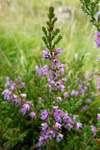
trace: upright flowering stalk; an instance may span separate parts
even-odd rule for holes
[[[57,48],[56,46],[60,41],[62,38],[63,37],[59,34],[60,30],[57,28],[58,29],[54,29],[54,25],[57,20],[57,18],[56,18],[54,13],[54,9],[51,5],[51,7],[49,7],[49,12],[48,17],[49,21],[47,21],[47,25],[46,27],[44,26],[43,25],[42,30],[44,34],[44,36],[42,38],[45,44],[46,48],[46,49],[42,51],[42,55],[43,59],[48,59],[50,61],[49,65],[45,64],[43,67],[39,67],[38,65],[35,66],[35,70],[39,73],[37,74],[42,77],[43,79],[45,74],[47,79],[47,84],[43,86],[46,88],[49,88],[49,91],[54,91],[59,90],[63,92],[65,87],[63,84],[64,78],[61,78],[62,74],[63,74],[65,65],[64,64],[60,64],[60,62],[57,58],[57,54],[58,55],[63,52],[62,51],[61,48]],[[60,102],[62,101],[61,97],[57,96],[52,102],[55,103],[55,101],[59,103]]]
[[[49,7],[49,12],[48,17],[49,21],[47,23],[47,27],[42,26],[42,30],[44,34],[44,35],[42,38],[45,44],[46,48],[46,49],[42,51],[42,55],[43,59],[47,59],[51,62],[50,63],[49,65],[45,64],[43,67],[39,67],[38,65],[35,66],[35,70],[37,71],[39,76],[44,77],[45,74],[47,79],[47,84],[43,86],[46,88],[48,87],[49,88],[49,92],[53,92],[54,97],[52,97],[51,106],[47,107],[43,110],[40,110],[40,114],[39,114],[44,123],[42,123],[40,128],[42,128],[41,134],[39,138],[39,142],[35,145],[37,146],[44,145],[44,143],[49,141],[56,137],[57,142],[61,141],[61,140],[63,137],[63,135],[59,133],[59,130],[61,130],[61,124],[57,122],[61,122],[61,116],[63,113],[63,111],[59,109],[58,108],[58,106],[54,106],[55,107],[57,107],[55,111],[53,108],[52,108],[54,103],[61,103],[62,99],[59,95],[56,98],[55,95],[55,91],[57,90],[64,91],[65,85],[64,87],[63,82],[60,75],[64,70],[64,64],[60,64],[60,62],[57,58],[57,55],[61,53],[63,53],[62,52],[61,48],[57,48],[56,46],[60,41],[62,38],[63,37],[59,34],[60,30],[58,29],[54,29],[54,25],[57,20],[54,13],[54,9],[51,5],[51,7]],[[39,97],[39,102],[41,103],[42,102]],[[58,130],[58,132],[56,131],[55,133],[55,130]],[[52,126],[51,123],[51,119],[52,121]]]
[[[64,82],[66,79],[63,75],[65,65],[60,63],[60,62],[57,57],[62,52],[61,48],[57,48],[56,45],[58,44],[62,37],[59,33],[60,30],[58,29],[54,29],[54,25],[57,20],[54,13],[54,9],[52,6],[49,8],[49,12],[48,16],[49,20],[47,23],[47,27],[42,26],[42,30],[44,34],[44,35],[42,38],[45,44],[46,48],[46,49],[42,51],[42,55],[43,59],[49,60],[49,65],[45,64],[43,67],[39,67],[38,65],[35,66],[35,70],[39,73],[37,74],[43,78],[44,78],[44,74],[46,76],[46,80],[47,82],[45,86],[44,84],[44,88],[48,88],[51,95],[53,95],[51,100],[47,101],[46,100],[45,108],[44,110],[40,110],[39,116],[40,114],[40,119],[42,120],[41,127],[40,127],[42,130],[40,134],[38,143],[35,145],[38,146],[38,147],[44,145],[55,138],[57,142],[59,142],[63,139],[64,135],[62,133],[61,135],[62,126],[62,122],[65,129],[66,130],[71,130],[73,127],[78,130],[83,127],[82,126],[83,124],[79,122],[76,125],[75,119],[75,115],[73,116],[72,114],[70,115],[59,108],[63,102],[63,97],[65,98],[69,97],[68,92],[63,90],[65,89]],[[72,95],[77,95],[79,94],[76,90],[72,91]],[[39,100],[38,103],[43,103],[42,94],[40,98],[39,96]]]
[[[49,59],[51,63],[49,64],[51,65],[45,65],[42,67],[38,67],[40,66],[36,65],[35,68],[38,73],[38,75],[43,77],[45,75],[47,76],[48,82],[45,86],[45,87],[49,87],[50,92],[52,90],[56,90],[54,89],[58,88],[62,91],[64,91],[64,87],[62,80],[59,80],[60,76],[59,74],[64,71],[64,66],[65,68],[64,64],[60,64],[60,62],[57,58],[57,55],[61,53],[62,53],[62,52],[61,48],[56,48],[56,46],[60,41],[62,38],[63,37],[59,34],[60,30],[57,28],[58,29],[54,29],[54,25],[57,20],[57,18],[56,18],[54,13],[54,9],[52,6],[49,8],[49,12],[48,17],[49,21],[47,21],[47,27],[43,26],[42,29],[42,30],[44,34],[44,36],[42,38],[45,44],[46,48],[47,49],[42,51],[42,55],[43,59]]]

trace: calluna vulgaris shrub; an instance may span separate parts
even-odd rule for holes
[[[30,150],[34,149],[43,150],[57,150],[84,150],[82,149],[89,150],[95,150],[99,149],[100,145],[100,109],[99,105],[100,101],[100,79],[98,71],[94,70],[86,73],[82,70],[84,56],[72,60],[71,65],[67,66],[67,70],[65,65],[61,63],[59,59],[62,52],[61,48],[57,48],[56,46],[63,37],[59,34],[60,30],[54,28],[55,23],[57,20],[54,13],[54,9],[51,5],[49,8],[47,27],[43,26],[42,29],[44,35],[42,38],[45,44],[46,49],[42,51],[42,56],[41,63],[37,62],[34,73],[34,78],[26,79],[26,83],[23,82],[21,77],[17,77],[12,81],[10,77],[7,76],[5,86],[2,86],[3,89],[0,89],[1,93],[0,106],[0,149],[5,150]],[[100,13],[98,9],[99,0],[92,1],[88,0],[80,0],[84,12],[90,15],[90,20],[97,28],[95,39],[95,47],[100,47]]]

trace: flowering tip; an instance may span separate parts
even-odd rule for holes
[[[33,112],[32,112],[28,115],[32,118],[36,117],[36,114]]]
[[[81,129],[83,124],[79,122],[78,123],[77,121],[76,126],[77,131],[80,127]]]
[[[97,119],[100,120],[100,114],[97,114]]]

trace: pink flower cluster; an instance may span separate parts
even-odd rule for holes
[[[39,146],[43,145],[45,145],[43,144],[49,140],[53,140],[53,138],[56,138],[57,142],[58,142],[62,141],[60,140],[63,139],[64,135],[62,134],[61,133],[62,127],[61,123],[64,122],[65,126],[64,124],[64,128],[68,129],[66,130],[71,130],[71,128],[75,127],[77,131],[78,130],[79,130],[80,127],[81,129],[83,124],[79,122],[75,122],[75,117],[76,119],[77,115],[73,115],[72,117],[69,116],[67,112],[63,112],[62,110],[57,107],[59,106],[53,106],[52,110],[53,111],[49,112],[45,109],[46,110],[42,110],[40,111],[41,119],[45,121],[46,122],[42,123],[40,128],[42,129],[41,134],[39,137],[39,140],[37,144],[35,145],[39,147]],[[50,118],[50,122],[49,120]],[[52,120],[52,124],[51,122]]]
[[[33,110],[33,106],[32,101],[26,101],[26,103],[22,105],[22,107],[20,111],[23,115],[24,116],[25,115],[27,111],[31,110],[31,113],[28,115],[32,118],[36,117],[35,111],[34,113]]]
[[[60,61],[56,58],[57,54],[61,53],[63,51],[59,48],[55,48],[54,52],[49,53],[48,49],[42,51],[43,55],[43,59],[49,59],[51,63],[51,65],[46,64],[42,67],[41,67],[37,65],[35,67],[36,72],[37,70],[39,77],[40,75],[43,79],[45,75],[47,80],[47,84],[42,86],[46,88],[49,87],[49,91],[53,93],[51,104],[48,108],[44,108],[42,111],[41,109],[38,117],[41,119],[41,130],[42,130],[40,134],[38,144],[37,142],[36,146],[42,146],[47,142],[56,138],[57,142],[60,142],[64,137],[63,133],[61,135],[62,127],[66,130],[73,130],[74,127],[78,131],[83,125],[80,121],[76,122],[76,119],[77,115],[68,114],[68,112],[63,112],[65,111],[59,108],[63,101],[72,98],[76,98],[81,95],[83,95],[88,91],[91,79],[91,77],[86,75],[85,73],[84,77],[86,78],[86,81],[82,81],[79,77],[75,82],[76,87],[77,86],[76,90],[68,87],[66,92],[65,90],[65,86],[64,82],[67,81],[67,77],[63,77],[64,73],[64,64],[60,64]],[[4,99],[9,101],[12,100],[12,103],[16,105],[19,104],[20,112],[24,115],[28,114],[31,118],[35,118],[36,117],[36,113],[34,111],[34,106],[31,101],[27,101],[27,94],[25,93],[21,93],[18,88],[23,88],[25,84],[26,83],[21,83],[22,78],[20,77],[16,78],[14,82],[9,79],[9,77],[6,77],[6,84],[7,88],[3,91],[2,95],[4,95]],[[92,99],[86,97],[84,101],[85,105],[81,107],[78,108],[82,110],[83,110],[87,108],[88,104],[92,102]],[[95,126],[90,126],[91,130],[93,134],[96,134],[97,130]],[[43,102],[43,98],[41,97],[40,96],[37,103],[40,105],[39,103]],[[100,120],[100,114],[97,114],[97,119]],[[98,79],[98,85],[99,83],[99,77]],[[13,92],[17,91],[16,94]]]
[[[11,81],[9,77],[6,77],[6,85],[8,88],[9,89],[5,89],[2,93],[3,96],[4,94],[4,99],[10,101],[11,99],[12,103],[13,104],[17,105],[18,104],[21,108],[20,112],[24,115],[23,116],[25,115],[27,111],[31,110],[30,114],[28,115],[32,118],[37,116],[36,115],[33,111],[32,109],[33,107],[32,101],[26,101],[27,95],[27,94],[22,93],[21,95],[19,89],[19,88],[23,88],[25,84],[26,83],[21,82],[22,78],[20,77],[16,78],[15,81],[16,82]],[[14,92],[16,93],[17,91],[17,94],[14,94]]]
[[[43,75],[46,74],[48,81],[48,83],[43,87],[49,87],[49,89],[50,91],[56,89],[54,88],[58,88],[62,91],[64,91],[65,86],[63,84],[63,79],[57,80],[57,77],[58,79],[60,75],[56,73],[59,73],[64,71],[65,64],[64,66],[64,64],[60,64],[60,62],[56,57],[56,55],[62,52],[63,51],[59,48],[57,48],[53,51],[55,52],[52,52],[52,56],[50,53],[47,49],[42,51],[43,55],[42,54],[43,58],[48,59],[50,60],[52,65],[51,66],[47,65],[42,66],[44,67],[40,67],[37,65],[36,64],[35,69],[38,73],[38,75],[42,77],[43,78],[44,78]]]

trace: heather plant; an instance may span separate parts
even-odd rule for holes
[[[68,64],[68,69],[66,69],[66,65],[62,64],[59,59],[61,54],[63,52],[61,48],[57,48],[57,45],[63,37],[60,34],[60,29],[55,29],[55,24],[57,20],[54,13],[54,8],[51,6],[49,10],[47,25],[42,27],[43,34],[44,34],[42,38],[44,42],[45,46],[45,50],[42,50],[42,58],[36,63],[34,74],[34,78],[25,76],[22,78],[26,78],[25,82],[23,82],[21,77],[19,76],[12,80],[8,77],[6,77],[6,83],[0,91],[2,96],[0,100],[1,105],[0,108],[1,109],[0,124],[1,129],[0,130],[1,137],[0,143],[1,149],[12,149],[16,150],[23,149],[21,150],[31,149],[44,149],[48,150],[55,149],[75,150],[80,149],[94,149],[94,150],[99,148],[100,124],[100,109],[99,105],[100,89],[100,80],[98,72],[94,68],[92,72],[87,72],[82,71],[83,62],[84,56],[76,58],[73,58],[71,64]],[[87,13],[92,17],[92,21],[95,26],[95,17],[97,22],[99,21],[99,15],[97,5],[100,1],[92,2],[85,0],[81,1],[83,10]],[[98,36],[98,40],[96,37],[96,47],[99,47],[99,33]],[[99,32],[98,22],[96,26]],[[31,78],[31,80],[28,79]]]

